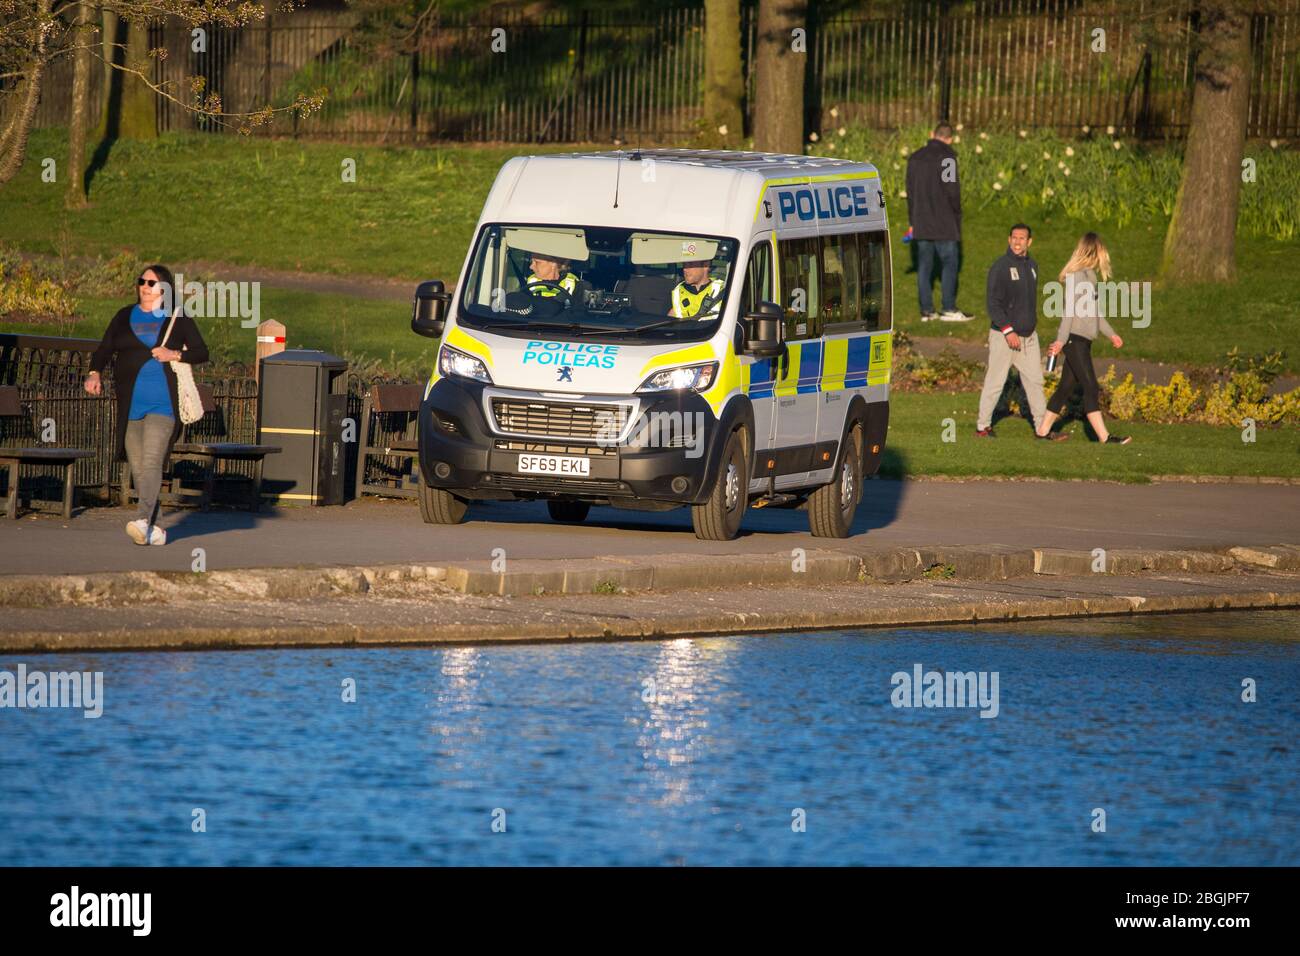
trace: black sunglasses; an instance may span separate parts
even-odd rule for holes
[[[160,280],[154,279],[146,279],[142,277],[138,277],[136,281],[138,287],[147,285],[151,288],[153,288],[158,284]]]

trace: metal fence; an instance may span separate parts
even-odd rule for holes
[[[105,498],[120,482],[114,463],[116,410],[111,366],[103,372],[104,387],[100,397],[89,396],[82,387],[97,340],[21,334],[0,334],[0,385],[18,386],[23,416],[0,418],[0,447],[43,445],[44,422],[54,423],[54,444],[94,451],[93,457],[80,460],[74,467],[74,481],[81,488],[98,488]],[[197,422],[183,427],[180,442],[225,441],[251,443],[256,441],[257,383],[251,378],[205,377],[199,366],[197,380],[211,388],[216,407]],[[224,462],[222,473],[252,475],[250,462]],[[24,466],[36,474],[42,466]]]
[[[202,76],[230,114],[292,102],[297,94],[329,89],[324,110],[304,120],[278,120],[269,133],[385,141],[640,142],[680,140],[696,133],[703,118],[704,12],[697,6],[653,9],[642,15],[622,11],[534,12],[533,8],[442,14],[412,33],[409,26],[330,9],[277,13],[243,30],[210,29],[203,52],[194,53],[190,31],[179,23],[154,26],[149,45],[169,52],[155,63],[155,76],[185,96],[187,76]],[[1188,122],[1194,61],[1187,36],[1191,7],[1157,24],[1151,0],[918,0],[910,3],[866,4],[820,21],[810,21],[808,116],[818,129],[854,122],[886,129],[945,117],[973,125],[1016,125],[1062,129],[1109,125],[1144,136],[1181,136]],[[1300,136],[1300,0],[1278,0],[1251,17],[1252,72],[1248,134],[1255,137]],[[67,123],[71,65],[60,60],[50,74],[37,118],[41,126]],[[159,97],[156,108],[161,129],[220,128]],[[747,82],[752,90],[757,21],[751,4],[744,6],[741,27]],[[1105,30],[1106,52],[1092,52],[1097,30]],[[105,80],[97,69],[92,76],[94,103]],[[1157,29],[1166,37],[1183,35],[1182,41],[1150,42]]]

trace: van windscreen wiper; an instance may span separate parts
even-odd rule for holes
[[[544,322],[525,322],[509,326],[515,329],[541,331],[557,331],[581,334],[601,334],[616,333],[626,331],[623,327],[612,328],[605,326],[590,326],[575,322],[566,323]]]
[[[676,324],[683,324],[686,320],[675,317],[668,317],[645,325],[628,328],[620,331],[634,333],[638,333],[656,329]]]

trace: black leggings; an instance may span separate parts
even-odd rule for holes
[[[1091,339],[1071,334],[1068,338],[1060,354],[1064,361],[1060,382],[1047,406],[1048,410],[1062,416],[1066,413],[1070,398],[1077,387],[1082,388],[1085,414],[1100,411],[1098,383],[1091,357]]]

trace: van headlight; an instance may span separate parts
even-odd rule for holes
[[[713,383],[718,367],[717,361],[698,365],[683,366],[661,370],[649,376],[636,392],[653,392],[687,390],[698,392],[706,391]]]
[[[479,359],[469,354],[444,344],[441,348],[439,354],[439,370],[441,375],[449,377],[461,377],[475,380],[491,384],[492,381],[484,363]]]

